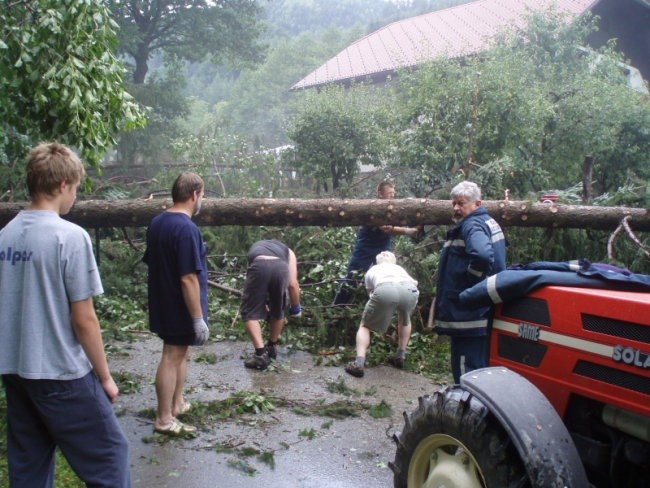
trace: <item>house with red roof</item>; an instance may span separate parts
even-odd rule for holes
[[[596,48],[613,38],[617,39],[617,46],[630,60],[631,70],[650,81],[650,0],[476,0],[469,3],[393,22],[358,40],[293,85],[292,90],[320,87],[329,84],[348,84],[361,81],[383,82],[388,78],[396,75],[398,70],[412,67],[440,56],[459,57],[477,54],[488,49],[498,33],[506,26],[525,27],[526,19],[530,12],[553,8],[565,14],[567,21],[589,12],[600,17],[599,31],[591,36],[589,43]]]

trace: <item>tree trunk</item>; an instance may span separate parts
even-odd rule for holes
[[[332,179],[332,188],[335,193],[338,190],[339,186],[339,173],[337,164],[331,160],[330,165],[330,171]]]
[[[135,67],[133,75],[133,84],[138,85],[144,84],[145,79],[148,71],[148,66],[149,52],[145,44],[140,44],[138,47],[137,53],[134,55]]]
[[[199,215],[193,219],[202,226],[245,225],[286,226],[332,226],[337,227],[373,224],[381,225],[386,224],[414,226],[420,224],[451,225],[451,204],[449,200],[410,199],[236,199],[205,198]],[[650,231],[650,216],[648,210],[639,208],[560,205],[551,205],[527,201],[484,201],[483,205],[503,227],[580,228],[602,230],[615,230],[624,217],[629,216],[629,223],[634,231]],[[96,200],[78,201],[65,218],[87,228],[116,227],[146,227],[153,217],[172,205],[171,199],[134,200]],[[28,205],[24,203],[0,203],[0,226],[4,226],[18,211]]]
[[[590,155],[585,157],[583,162],[582,173],[582,184],[583,188],[582,195],[582,203],[587,204],[591,201],[593,193],[592,186],[592,179],[594,158]]]

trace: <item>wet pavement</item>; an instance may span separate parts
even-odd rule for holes
[[[135,375],[140,385],[139,393],[121,394],[115,406],[130,444],[134,488],[173,487],[193,488],[250,487],[309,488],[313,487],[354,488],[365,486],[388,488],[393,487],[392,472],[388,466],[395,453],[392,435],[403,427],[403,410],[414,410],[420,395],[434,392],[436,386],[430,379],[388,366],[367,367],[364,378],[354,378],[346,374],[341,366],[316,365],[312,355],[300,351],[292,352],[281,346],[279,350],[279,366],[276,371],[256,371],[243,368],[242,356],[252,351],[248,343],[227,341],[194,348],[188,367],[186,398],[194,403],[228,399],[235,392],[242,391],[286,399],[290,404],[271,411],[241,415],[234,419],[216,421],[194,439],[170,439],[152,434],[153,422],[139,414],[145,408],[155,409],[156,401],[153,380],[160,356],[161,344],[156,337],[136,342],[120,344],[123,354],[112,354],[109,359],[113,373],[128,372]],[[366,408],[356,417],[337,419],[313,414],[305,415],[296,412],[295,406],[326,404],[342,400],[378,405],[382,400],[392,407],[392,415],[377,419],[370,416]],[[209,364],[193,360],[201,354],[216,354],[217,363]],[[256,456],[245,457],[237,454],[248,448],[267,454],[265,460]],[[334,383],[345,386],[342,393],[332,393],[327,389]],[[224,445],[235,450],[224,450]]]

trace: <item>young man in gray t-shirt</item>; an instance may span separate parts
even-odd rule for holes
[[[0,231],[0,372],[6,392],[7,408],[7,440],[9,479],[11,488],[49,487],[54,477],[55,446],[59,448],[75,472],[89,486],[131,487],[127,442],[111,405],[119,393],[111,375],[104,352],[100,328],[92,300],[103,291],[89,236],[82,228],[61,218],[73,206],[84,171],[81,161],[69,148],[57,143],[41,143],[29,153],[26,170],[31,203]]]

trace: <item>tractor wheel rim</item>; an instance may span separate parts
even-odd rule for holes
[[[432,434],[421,441],[415,450],[409,464],[407,488],[486,488],[484,477],[476,460],[469,450],[459,440],[444,434]]]

